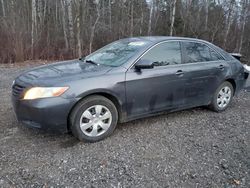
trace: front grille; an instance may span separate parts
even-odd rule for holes
[[[22,86],[18,84],[14,84],[12,87],[12,94],[13,96],[21,98],[21,97],[23,94],[23,92],[25,88],[25,86]]]

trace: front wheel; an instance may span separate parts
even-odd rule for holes
[[[101,140],[109,136],[114,130],[117,124],[118,118],[118,113],[116,108],[114,104],[108,99],[102,96],[94,95],[96,96],[91,96],[84,99],[77,104],[74,108],[70,116],[70,122],[71,128],[73,135],[77,137],[80,141],[95,142]]]
[[[234,89],[231,83],[227,81],[226,81],[219,86],[214,94],[212,101],[209,107],[214,111],[219,112],[224,110],[228,107],[232,100],[234,92]]]

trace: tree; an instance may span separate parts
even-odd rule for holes
[[[174,26],[175,18],[176,4],[177,0],[174,0],[172,3],[172,10],[171,21],[170,32],[170,36],[174,35],[173,34],[173,32]]]
[[[154,6],[154,0],[152,0],[149,4],[149,8],[150,12],[149,14],[148,29],[148,35],[151,35],[152,25],[153,14]]]
[[[32,56],[33,59],[34,57],[34,46],[36,34],[37,32],[36,33],[37,23],[37,19],[36,21],[37,17],[36,4],[36,0],[32,0],[32,23],[31,38],[32,53],[31,57]]]
[[[205,31],[209,30],[208,29],[208,14],[209,4],[209,0],[205,0],[204,5],[205,3]]]
[[[82,54],[81,41],[81,31],[80,21],[81,13],[80,15],[81,11],[81,8],[80,10],[81,4],[81,0],[77,0],[77,21],[76,19],[77,25],[77,49],[78,55],[80,58]]]
[[[61,0],[62,14],[62,22],[63,30],[65,45],[66,49],[69,50],[69,44],[68,40],[66,26],[67,28],[66,19],[66,15],[65,4],[64,0]]]
[[[69,46],[70,50],[72,50],[73,52],[74,46],[74,39],[73,24],[73,17],[72,10],[73,4],[72,0],[66,0],[66,4],[68,16],[68,20],[69,36]]]
[[[89,45],[89,53],[93,52],[92,51],[92,47],[95,33],[96,26],[100,18],[100,5],[99,0],[95,0],[94,3],[95,3],[97,16],[94,23],[91,28],[90,40]]]
[[[4,2],[5,1],[1,0],[2,12],[3,17],[7,16],[6,15],[5,6],[4,7]]]
[[[229,6],[228,10],[228,14],[226,22],[226,28],[224,38],[223,47],[226,48],[226,45],[228,36],[232,22],[232,16],[234,8],[235,0],[231,0],[229,3],[228,8]]]
[[[238,52],[240,53],[242,52],[242,48],[244,36],[246,23],[248,14],[248,0],[242,0],[242,15],[241,30],[240,43]]]
[[[207,40],[225,49],[230,52],[241,52],[250,63],[250,13],[249,0],[140,0],[48,0],[0,0],[0,62],[9,63],[31,59],[47,59],[54,60],[75,58],[89,53],[114,40],[131,36],[158,35],[172,35],[194,37]]]

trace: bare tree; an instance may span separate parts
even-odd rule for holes
[[[142,35],[144,20],[144,14],[143,5],[143,1],[141,1],[141,5],[140,9],[141,7],[141,12],[140,25],[139,34]]]
[[[229,4],[228,13],[226,27],[226,29],[224,37],[223,47],[226,48],[226,45],[228,36],[232,21],[233,7],[234,9],[235,0],[231,0]]]
[[[4,2],[5,1],[1,0],[2,9],[3,17],[7,16],[6,15],[5,6],[4,7]]]
[[[171,21],[170,32],[170,36],[174,35],[173,34],[173,32],[174,26],[175,18],[176,4],[177,0],[174,0],[172,3],[172,10]]]
[[[78,56],[80,57],[82,56],[81,41],[81,35],[80,37],[81,33],[80,20],[80,13],[81,11],[80,6],[81,0],[77,0],[77,21],[76,19],[77,25],[77,46]]]
[[[247,4],[248,6],[248,0],[243,0],[242,7],[242,21],[241,26],[242,24],[241,28],[241,32],[240,41],[239,50],[238,50],[240,54],[242,51],[242,47],[244,36],[246,22],[247,20],[248,8]]]
[[[91,28],[90,40],[89,45],[89,53],[93,52],[92,51],[92,47],[95,33],[96,26],[100,18],[100,5],[99,0],[95,0],[95,1],[97,16],[93,25]]]
[[[68,51],[69,47],[69,43],[68,40],[66,26],[67,28],[66,19],[65,20],[66,16],[65,4],[64,0],[61,0],[62,14],[62,20],[63,32],[64,36],[65,46]]]
[[[209,0],[205,0],[204,4],[205,2],[205,31],[209,30],[208,29],[208,14],[209,4]]]
[[[130,24],[130,36],[133,36],[134,26],[134,4],[132,0],[131,3],[131,9],[130,7],[131,11],[130,10],[131,14],[129,15],[131,15]]]
[[[111,0],[108,1],[109,11],[109,27],[111,33],[112,31],[112,7]]]
[[[150,0],[149,7],[150,13],[149,14],[148,29],[148,35],[151,35],[152,25],[153,14],[154,6],[154,0],[152,0],[151,2]]]
[[[31,57],[32,56],[33,59],[34,57],[34,45],[36,33],[36,25],[37,27],[36,20],[37,13],[36,8],[36,0],[32,0],[32,23],[31,38],[32,53]]]
[[[66,0],[66,5],[68,13],[68,20],[69,36],[69,46],[72,51],[74,48],[74,40],[73,42],[74,38],[73,23],[73,17],[72,10],[73,4],[72,0]]]
[[[196,37],[207,40],[226,49],[228,51],[240,52],[250,61],[250,7],[249,0],[135,0],[73,0],[0,0],[0,62],[8,63],[30,59],[70,59],[78,56],[85,55],[114,40],[130,36],[157,35],[170,35]]]

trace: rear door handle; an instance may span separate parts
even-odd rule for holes
[[[185,73],[181,70],[178,70],[176,73],[176,75],[183,75]]]
[[[219,65],[218,68],[222,70],[226,67],[223,65]]]

